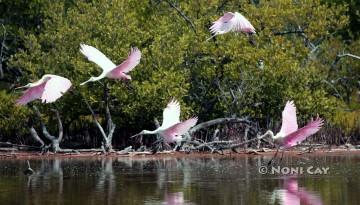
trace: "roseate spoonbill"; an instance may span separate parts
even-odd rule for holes
[[[16,102],[16,104],[20,105],[24,105],[36,99],[41,99],[43,103],[50,103],[54,102],[59,98],[70,88],[72,84],[70,80],[66,78],[57,75],[47,74],[41,78],[41,79],[36,82],[27,84],[27,85],[17,88],[16,89],[24,88],[28,88],[24,93]]]
[[[255,29],[251,23],[241,14],[237,12],[233,13],[234,12],[227,12],[221,17],[216,21],[212,23],[214,24],[210,27],[210,32],[213,33],[211,37],[207,39],[207,41],[218,35],[224,34],[232,31],[233,32],[243,32],[249,34],[254,34],[256,33]]]
[[[89,82],[97,81],[103,78],[107,77],[111,79],[124,79],[131,80],[131,76],[126,74],[135,68],[140,62],[141,57],[141,53],[139,49],[135,47],[131,49],[127,59],[117,66],[108,58],[104,54],[94,47],[85,44],[81,44],[80,52],[86,56],[88,60],[93,62],[102,68],[103,72],[97,77],[92,77],[88,80],[79,85],[83,85]]]
[[[280,204],[285,205],[298,205],[302,204],[311,205],[323,205],[322,201],[318,196],[313,193],[306,191],[305,188],[301,187],[298,186],[298,182],[296,178],[286,178],[284,181],[284,189],[276,190],[274,191],[275,197],[271,199],[274,200],[276,196],[280,198]]]
[[[269,162],[269,166],[274,159],[277,155],[280,148],[283,150],[282,155],[285,149],[295,146],[300,143],[308,137],[318,132],[323,124],[323,120],[318,117],[314,120],[312,120],[305,126],[299,129],[298,128],[297,120],[296,115],[296,108],[293,101],[288,101],[282,113],[282,125],[280,131],[275,135],[270,131],[268,131],[269,135],[273,138],[274,142],[279,146],[273,158]]]
[[[182,122],[180,122],[180,105],[178,101],[174,99],[173,98],[168,104],[166,108],[164,109],[163,114],[163,121],[161,126],[155,130],[154,131],[144,130],[137,134],[131,137],[135,137],[139,135],[143,135],[158,134],[162,137],[163,137],[165,142],[167,143],[180,142],[182,138],[181,136],[184,134],[192,127],[197,123],[198,118],[196,117],[191,118],[186,120]]]

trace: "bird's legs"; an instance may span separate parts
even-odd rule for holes
[[[279,146],[276,151],[276,152],[272,158],[268,163],[268,166],[270,166],[276,157],[279,151]]]
[[[282,150],[282,154],[280,159],[280,163],[282,161],[284,154],[285,150]]]

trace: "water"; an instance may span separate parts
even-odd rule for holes
[[[134,159],[121,157],[117,158],[71,159],[30,160],[31,167],[37,172],[29,177],[22,174],[27,166],[25,160],[0,160],[0,204],[9,205],[19,204],[50,205],[75,204],[79,205],[112,204],[145,204],[149,205],[164,204],[172,205],[187,204],[244,204],[248,205],[259,204],[284,204],[288,205],[311,204],[329,204],[333,205],[360,204],[360,154],[347,156],[298,156],[286,157],[280,162],[275,162],[274,168],[295,167],[329,167],[329,173],[313,175],[306,172],[296,176],[276,173],[272,174],[260,174],[258,169],[270,159],[266,156],[222,157],[189,157],[176,158],[168,157],[153,159],[138,158]]]

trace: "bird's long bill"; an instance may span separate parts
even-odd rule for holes
[[[215,37],[217,35],[215,34],[213,35],[207,39],[205,40],[208,41]]]
[[[92,80],[90,80],[90,79],[82,83],[80,83],[80,86],[84,85]]]
[[[136,137],[142,134],[141,132],[139,133],[134,135],[129,138],[132,138]]]
[[[27,85],[24,86],[16,87],[15,90],[26,88],[30,87]]]

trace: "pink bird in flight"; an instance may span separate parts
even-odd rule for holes
[[[298,128],[297,120],[296,115],[296,108],[293,101],[288,101],[282,113],[282,125],[280,131],[274,136],[270,130],[269,132],[273,139],[276,144],[280,146],[275,154],[273,158],[269,163],[270,164],[277,155],[279,148],[283,149],[283,151],[288,148],[290,148],[297,145],[303,141],[310,136],[314,134],[319,131],[323,124],[323,120],[318,117],[314,120],[312,120],[305,126],[299,129]]]
[[[139,133],[131,137],[139,136],[137,135],[143,135],[158,134],[163,137],[165,142],[168,143],[180,142],[182,138],[182,135],[186,133],[189,129],[195,125],[197,124],[198,118],[196,117],[191,118],[182,122],[180,122],[180,105],[178,101],[173,99],[167,105],[163,112],[163,121],[161,126],[155,130],[154,131],[144,130]]]
[[[72,84],[71,81],[66,78],[57,75],[47,74],[41,78],[41,79],[36,82],[27,84],[27,85],[18,88],[16,89],[24,88],[28,88],[23,94],[16,102],[17,105],[24,105],[34,100],[39,99],[44,103],[50,103],[54,102],[59,98],[70,88]]]
[[[255,29],[251,23],[241,14],[237,12],[233,13],[234,12],[226,12],[223,16],[218,19],[217,21],[213,22],[213,24],[210,28],[210,32],[213,33],[211,37],[207,39],[207,41],[218,35],[224,34],[230,32],[243,32],[249,34],[254,34],[256,33]]]
[[[112,79],[122,79],[131,80],[131,76],[126,74],[135,68],[140,62],[141,56],[141,51],[137,48],[132,48],[129,54],[127,59],[117,66],[108,58],[104,54],[94,47],[85,44],[81,44],[80,52],[86,56],[88,60],[93,62],[102,68],[103,72],[97,77],[92,77],[88,80],[79,85],[83,85],[89,82],[97,81],[101,79],[106,77]]]

